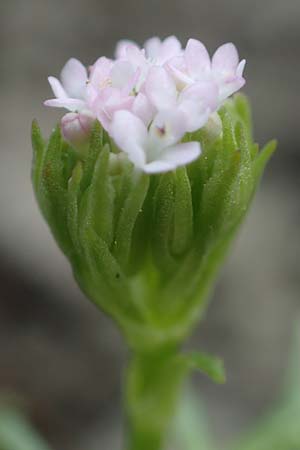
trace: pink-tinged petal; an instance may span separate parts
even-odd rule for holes
[[[200,41],[193,39],[189,39],[185,51],[185,57],[187,68],[188,74],[196,80],[204,80],[208,78],[210,74],[211,68],[211,64],[210,57],[206,48]]]
[[[182,46],[179,40],[174,36],[168,36],[161,44],[161,46],[159,54],[159,60],[161,64],[163,64],[167,61],[175,57],[180,55],[182,52]]]
[[[193,132],[203,127],[206,123],[211,113],[217,109],[219,105],[219,90],[216,84],[212,82],[198,82],[182,91],[179,98],[179,109],[185,113],[187,125],[186,131]]]
[[[140,50],[137,46],[132,45],[128,45],[126,48],[126,56],[125,58],[132,64],[135,69],[140,68],[138,67],[143,68],[146,64],[147,66],[147,61],[145,57],[145,53],[144,50]]]
[[[120,91],[114,88],[108,87],[109,88],[102,89],[94,101],[92,110],[96,113],[98,119],[106,131],[110,132],[110,128],[111,122],[116,112],[122,110],[131,110],[134,99],[134,96],[122,96]]]
[[[176,85],[175,84],[171,77],[165,69],[161,67],[155,66],[150,69],[148,76],[145,83],[145,91],[147,96],[150,101],[158,110],[171,108],[176,105],[177,93]]]
[[[123,39],[125,40],[121,40],[117,43],[115,51],[115,58],[117,59],[121,59],[126,58],[127,47],[129,46],[133,46],[137,48],[139,51],[139,47],[134,41]]]
[[[49,78],[48,76],[48,81],[56,98],[66,98],[67,96],[67,95],[61,83],[57,78],[50,76]]]
[[[153,119],[155,113],[155,109],[148,99],[143,93],[139,93],[135,98],[132,106],[132,110],[133,114],[139,117],[144,123],[147,127]]]
[[[90,73],[90,77],[89,82],[98,90],[104,87],[109,83],[110,77],[110,73],[113,66],[113,61],[105,57],[100,57],[94,64],[91,68]]]
[[[195,101],[195,102],[204,104],[205,106],[210,108],[212,112],[217,108],[218,104],[218,87],[216,83],[211,81],[202,81],[193,84],[182,91],[179,98],[180,102],[187,100]]]
[[[146,52],[146,56],[160,65],[164,64],[167,61],[172,58],[181,54],[182,48],[181,44],[178,39],[174,36],[168,36],[165,40],[161,41],[158,37],[154,37],[146,41],[144,45]]]
[[[186,132],[193,132],[198,130],[204,126],[207,122],[211,113],[210,109],[202,103],[198,104],[197,102],[190,100],[186,100],[179,105],[179,110],[185,114],[186,122]]]
[[[235,73],[237,69],[239,62],[239,56],[235,45],[231,43],[227,43],[218,48],[214,54],[212,60],[212,70],[222,74]]]
[[[245,79],[241,77],[237,77],[232,81],[228,82],[220,83],[219,90],[219,103],[221,103],[227,98],[233,94],[241,89],[245,84]]]
[[[61,74],[61,78],[62,84],[69,97],[78,98],[84,98],[84,91],[86,84],[88,78],[86,69],[81,62],[74,58],[71,58],[66,64],[62,70]]]
[[[77,113],[71,112],[66,114],[61,120],[61,128],[63,136],[70,144],[76,148],[81,148],[88,143],[95,120],[95,118],[92,113],[88,111],[85,111],[81,113]]]
[[[86,108],[86,104],[85,101],[77,99],[69,98],[63,98],[59,99],[55,99],[45,100],[44,105],[52,107],[65,108],[69,110],[74,112],[77,111],[81,111],[81,110]]]
[[[121,89],[129,85],[134,77],[136,71],[134,69],[131,63],[127,61],[124,61],[120,60],[115,63],[112,68],[110,74],[111,81],[113,87]]]
[[[245,59],[241,61],[238,66],[236,72],[237,77],[242,77],[243,75],[246,64],[246,60]]]
[[[184,57],[176,57],[174,58],[173,58],[164,65],[164,67],[168,72],[171,76],[175,83],[178,90],[182,90],[183,89],[187,86],[195,82],[194,81],[189,75],[188,75]]]
[[[149,133],[149,137],[151,148],[156,149],[160,149],[168,147],[176,143],[183,137],[187,130],[187,120],[186,116],[183,111],[180,111],[179,108],[173,108],[175,109],[166,110],[159,112],[153,121],[150,128]]]
[[[144,150],[147,140],[147,129],[142,121],[131,113],[127,111],[119,111],[115,113],[111,126],[111,134],[118,147],[126,153],[133,164],[140,168],[144,167],[145,161],[145,154]]]

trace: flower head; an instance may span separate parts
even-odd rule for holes
[[[68,61],[61,73],[61,81],[53,77],[49,77],[49,82],[56,97],[45,102],[46,106],[63,107],[72,112],[74,116],[66,115],[62,121],[63,136],[75,146],[86,138],[86,130],[82,126],[83,116],[90,123],[97,119],[115,142],[120,152],[124,152],[137,168],[146,172],[164,172],[186,164],[201,155],[200,144],[193,141],[187,144],[182,142],[185,135],[201,129],[229,96],[241,88],[245,82],[243,75],[245,60],[240,62],[236,48],[233,44],[226,44],[217,49],[211,60],[204,44],[194,39],[190,39],[184,50],[176,37],[170,36],[163,40],[154,37],[146,41],[142,49],[133,41],[120,41],[116,47],[115,59],[100,57],[88,70],[77,60],[73,58]],[[163,122],[161,129],[167,130],[165,135],[157,134],[159,121]],[[125,129],[131,130],[132,135],[128,136]]]

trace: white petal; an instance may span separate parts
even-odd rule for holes
[[[147,97],[143,93],[139,93],[136,97],[133,104],[132,108],[132,112],[141,119],[147,127],[153,119],[154,113],[155,115],[155,110],[151,103],[149,101]]]
[[[175,167],[173,163],[171,163],[164,161],[159,160],[155,161],[145,164],[143,168],[144,172],[151,174],[156,173],[160,173],[167,172],[174,169]]]
[[[133,45],[130,45],[126,47],[126,57],[125,57],[133,66],[136,70],[139,66],[142,69],[146,64],[147,66],[147,61],[145,57],[145,53],[144,50],[140,50],[137,46]]]
[[[180,111],[181,111],[185,114],[186,122],[186,131],[191,132],[197,131],[205,125],[209,118],[211,111],[208,107],[203,104],[190,100],[185,100],[179,107]]]
[[[54,77],[50,76],[49,78],[48,76],[48,81],[56,98],[66,98],[67,96],[67,95],[62,85],[58,79]]]
[[[115,58],[118,59],[125,58],[126,56],[126,50],[128,46],[135,46],[138,50],[139,48],[139,47],[134,41],[123,39],[125,40],[121,40],[117,43],[115,51]]]
[[[239,62],[239,58],[237,50],[233,43],[227,43],[218,48],[214,54],[212,60],[212,67],[213,71],[216,71],[222,73],[235,73]]]
[[[245,84],[245,79],[242,77],[237,77],[230,82],[220,83],[219,92],[219,102],[222,102],[227,98],[242,88]]]
[[[194,82],[193,77],[192,79],[190,75],[188,75],[186,66],[185,61],[183,57],[177,57],[173,58],[169,61],[164,66],[168,72],[172,77],[174,80],[176,84],[176,86],[179,91],[183,89]]]
[[[134,77],[135,71],[131,63],[127,61],[122,61],[120,60],[115,63],[112,68],[110,74],[111,79],[112,83],[112,86],[118,88],[123,88],[130,83],[131,79]]]
[[[176,169],[176,168],[187,164],[193,161],[198,158],[201,153],[200,143],[194,142],[189,142],[180,144],[170,147],[166,148],[160,155],[158,159],[149,163],[144,166],[143,170],[148,173],[158,173],[165,172]]]
[[[212,82],[199,82],[183,90],[179,98],[179,109],[185,113],[187,124],[187,131],[192,132],[197,130],[203,127],[207,121],[211,113],[217,109],[218,105],[218,97],[219,91],[217,85]]]
[[[67,93],[70,97],[77,98],[84,98],[84,89],[86,85],[87,78],[88,78],[86,69],[81,62],[74,58],[71,58],[66,64],[62,70],[61,75],[62,84]]]
[[[162,44],[160,39],[158,37],[154,37],[149,39],[144,43],[144,47],[146,52],[146,56],[151,59],[155,59],[158,57],[161,47]]]
[[[244,58],[239,64],[236,71],[236,74],[238,77],[242,77],[243,75],[246,64],[246,60]]]
[[[183,137],[187,130],[187,124],[186,117],[185,113],[181,111],[177,108],[169,110],[165,110],[158,113],[151,125],[149,132],[150,144],[151,148],[156,149],[160,149],[168,147],[176,143]]]
[[[113,61],[105,57],[100,57],[93,65],[91,68],[89,81],[95,88],[99,90],[100,89],[106,85],[110,78],[110,73],[113,66]]]
[[[131,161],[138,167],[143,167],[145,163],[145,154],[144,150],[147,139],[147,129],[142,120],[127,111],[117,111],[114,115],[111,125],[111,134],[118,147],[126,153]]]
[[[177,91],[175,83],[171,77],[165,69],[161,67],[155,66],[150,69],[145,85],[145,90],[147,96],[151,102],[158,110],[171,108],[176,105]]]
[[[217,106],[218,94],[218,87],[216,83],[212,81],[201,81],[203,82],[198,82],[188,87],[180,93],[179,101],[191,100],[199,103],[203,103],[207,106],[212,110],[215,110]]]
[[[201,153],[201,148],[199,142],[188,142],[186,143],[180,143],[171,147],[169,147],[163,151],[159,159],[159,160],[170,163],[170,164],[174,164],[174,167],[185,165],[193,161],[198,158]]]
[[[65,108],[72,112],[79,111],[86,109],[86,104],[83,100],[68,98],[61,98],[59,99],[53,99],[47,100],[43,103],[47,106],[62,108]]]
[[[159,59],[162,64],[168,60],[175,57],[180,55],[182,51],[182,47],[180,41],[174,36],[169,36],[162,42],[159,57]]]
[[[189,39],[185,51],[185,56],[188,73],[196,80],[207,79],[210,73],[211,66],[210,57],[206,48],[203,43],[197,40],[193,39]]]

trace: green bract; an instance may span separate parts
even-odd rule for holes
[[[229,246],[247,211],[265,166],[276,146],[273,140],[260,151],[252,139],[250,114],[246,98],[238,94],[219,111],[223,130],[218,137],[207,127],[185,138],[200,141],[203,153],[196,162],[172,172],[150,176],[137,172],[127,160],[116,156],[116,148],[99,124],[95,125],[88,152],[84,155],[77,154],[62,138],[59,127],[55,128],[47,144],[42,138],[37,123],[33,122],[32,133],[34,156],[32,176],[35,193],[41,210],[58,244],[71,263],[75,277],[81,288],[92,301],[117,322],[132,349],[144,352],[178,344],[188,335],[206,307],[208,293]]]

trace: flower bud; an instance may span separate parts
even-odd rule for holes
[[[75,149],[80,150],[84,149],[88,144],[90,138],[93,125],[95,121],[95,117],[89,110],[84,110],[80,112],[71,112],[64,115],[61,120],[61,126],[62,134],[65,140],[71,144]]]

